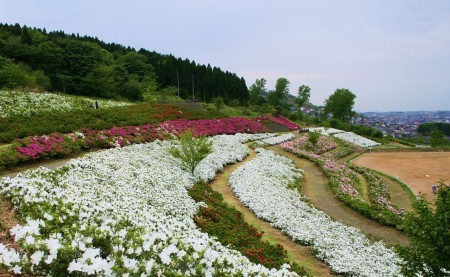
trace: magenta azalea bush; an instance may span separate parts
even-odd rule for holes
[[[157,125],[148,124],[144,125],[136,126],[114,127],[106,130],[100,130],[84,129],[79,132],[67,134],[54,133],[49,135],[35,136],[15,140],[11,149],[0,152],[0,168],[14,165],[18,163],[46,158],[59,157],[63,157],[84,150],[99,148],[102,149],[116,147],[121,147],[134,144],[150,142],[156,139],[163,140],[167,138],[170,134],[177,135],[190,129],[197,136],[205,135],[210,136],[222,134],[251,133],[256,133],[265,132],[266,129],[260,119],[251,119],[239,117],[233,117],[231,118],[191,120],[180,119],[178,120],[169,120]],[[277,121],[292,127],[295,124],[284,118],[271,117],[265,117],[265,120]]]
[[[203,135],[210,136],[222,134],[251,133],[256,133],[264,131],[265,129],[262,123],[252,120],[246,118],[238,117],[233,117],[231,118],[212,119],[192,120],[186,120],[182,119],[178,120],[170,120],[160,124],[160,127],[164,128],[169,132],[175,134],[188,130],[192,130],[195,135],[199,136]]]

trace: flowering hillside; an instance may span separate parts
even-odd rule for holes
[[[0,91],[0,117],[8,117],[16,115],[32,115],[43,112],[80,110],[88,108],[92,108],[95,100],[83,97],[77,97],[59,94],[47,93],[22,92],[10,91]],[[99,107],[104,108],[131,105],[130,103],[105,100],[97,100]]]
[[[22,174],[15,178],[0,179],[1,195],[10,199],[19,210],[25,220],[25,225],[15,227],[10,231],[19,246],[18,250],[0,245],[0,267],[5,267],[17,273],[64,275],[73,274],[108,275],[183,275],[187,276],[230,275],[240,275],[295,276],[286,265],[279,269],[270,269],[252,263],[238,252],[221,245],[218,241],[197,229],[193,219],[199,205],[188,196],[186,188],[191,187],[196,178],[209,179],[226,164],[235,162],[247,155],[248,149],[241,143],[254,139],[265,138],[261,135],[237,135],[231,136],[222,135],[212,138],[214,151],[199,167],[194,177],[180,169],[165,149],[175,143],[170,141],[157,141],[89,154],[56,170],[41,169]]]
[[[305,201],[305,197],[295,190],[289,188],[291,183],[295,182],[296,178],[302,178],[302,174],[291,161],[270,151],[257,148],[258,156],[237,169],[230,175],[230,185],[237,197],[259,217],[268,221],[288,234],[293,240],[307,245],[311,245],[316,256],[329,264],[334,271],[348,275],[371,276],[399,276],[401,259],[390,249],[386,247],[381,242],[372,243],[357,229],[332,220],[329,216],[313,207]]]

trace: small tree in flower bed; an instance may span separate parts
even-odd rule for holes
[[[320,136],[320,134],[315,132],[310,132],[307,136],[303,136],[292,141],[293,145],[298,149],[306,150],[314,152],[316,154],[321,154],[329,151],[334,149],[338,146],[330,137],[324,136]]]
[[[186,130],[191,130],[195,136],[201,136],[203,135],[210,136],[222,134],[251,133],[256,133],[261,132],[265,130],[263,125],[259,122],[253,121],[246,118],[238,117],[232,117],[234,118],[214,119],[192,120],[169,120],[159,125],[164,128],[171,133],[178,134]]]
[[[276,116],[263,116],[259,117],[256,117],[255,120],[263,122],[268,121],[274,122],[287,128],[292,131],[295,130],[299,130],[300,128],[300,126],[298,124],[294,123],[288,119],[282,116],[274,117]]]
[[[180,147],[172,147],[168,149],[168,152],[175,158],[180,160],[180,164],[182,169],[189,172],[193,175],[196,167],[206,156],[212,152],[212,142],[203,137],[194,138],[191,131],[187,131],[186,133],[180,135],[179,139]]]
[[[287,254],[282,245],[273,245],[266,241],[261,240],[263,233],[247,223],[244,219],[243,214],[224,202],[221,194],[212,190],[207,184],[199,183],[189,190],[189,195],[197,202],[204,202],[208,206],[201,206],[194,220],[198,227],[204,232],[216,237],[224,245],[228,245],[237,250],[247,257],[253,262],[264,265],[269,268],[280,268],[283,264],[288,263]],[[294,263],[291,268],[301,276],[306,276],[306,271],[299,265]]]

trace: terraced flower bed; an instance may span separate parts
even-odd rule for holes
[[[242,159],[249,151],[242,143],[257,138],[264,138],[264,135],[239,134],[232,136],[223,135],[212,138],[214,151],[198,167],[194,175],[184,172],[167,152],[167,148],[176,142],[167,140],[135,145],[88,154],[56,170],[41,169],[24,173],[13,179],[7,178],[0,179],[1,195],[12,202],[25,224],[14,227],[11,231],[18,245],[18,249],[9,248],[0,243],[0,266],[18,274],[57,275],[79,274],[100,275],[175,275],[179,276],[236,275],[297,276],[287,264],[271,269],[252,262],[237,251],[226,247],[216,239],[199,231],[194,220],[200,206],[206,207],[204,203],[197,203],[189,196],[188,191],[196,181],[210,178],[225,165]]]
[[[302,174],[291,161],[270,151],[259,149],[257,157],[237,169],[230,175],[230,185],[236,195],[244,205],[248,206],[257,216],[268,221],[288,234],[293,240],[306,245],[311,245],[316,256],[326,262],[334,271],[347,275],[374,276],[399,276],[401,260],[393,250],[388,248],[381,242],[372,243],[356,228],[346,226],[333,220],[327,215],[308,204],[305,197],[296,190],[291,188],[298,178],[302,178]]]
[[[299,138],[299,139],[281,144],[282,149],[303,158],[310,160],[320,167],[329,180],[329,184],[338,198],[354,209],[363,214],[382,223],[393,226],[397,228],[401,228],[401,217],[404,213],[404,211],[391,202],[389,197],[386,193],[387,189],[383,182],[375,177],[369,172],[362,169],[358,169],[367,179],[369,186],[369,195],[371,203],[364,200],[360,193],[360,184],[357,176],[349,166],[345,163],[338,161],[337,158],[340,158],[342,153],[346,153],[346,151],[341,151],[337,148],[319,155],[305,149],[302,143],[305,139]]]

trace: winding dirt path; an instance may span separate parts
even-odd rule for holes
[[[347,225],[358,228],[372,240],[383,240],[389,245],[393,245],[397,244],[404,245],[409,245],[409,239],[403,233],[392,227],[386,226],[365,217],[347,206],[336,197],[327,183],[327,179],[316,165],[306,159],[302,159],[291,153],[284,151],[278,146],[274,146],[267,148],[281,155],[285,156],[294,161],[297,167],[304,170],[304,176],[305,180],[303,186],[303,191],[310,201],[316,208],[321,210],[330,215],[333,219],[341,222]]]
[[[0,177],[14,177],[18,174],[26,171],[36,169],[40,167],[46,167],[50,169],[54,169],[58,167],[62,166],[69,162],[70,160],[78,158],[90,153],[101,150],[95,150],[87,152],[81,152],[78,154],[72,155],[68,157],[56,159],[41,160],[34,162],[20,165],[0,171]]]
[[[275,244],[279,243],[283,245],[288,255],[289,261],[298,263],[304,267],[311,276],[328,276],[335,275],[326,264],[314,256],[311,250],[311,247],[303,246],[292,241],[288,236],[284,234],[278,229],[271,226],[270,223],[256,217],[251,210],[246,207],[236,198],[229,185],[228,180],[231,173],[244,163],[249,161],[255,157],[255,153],[251,150],[249,155],[242,161],[229,166],[225,167],[222,173],[217,174],[215,179],[210,184],[212,189],[222,194],[224,201],[238,210],[243,213],[245,221],[252,225],[260,231],[264,231],[263,239]]]

